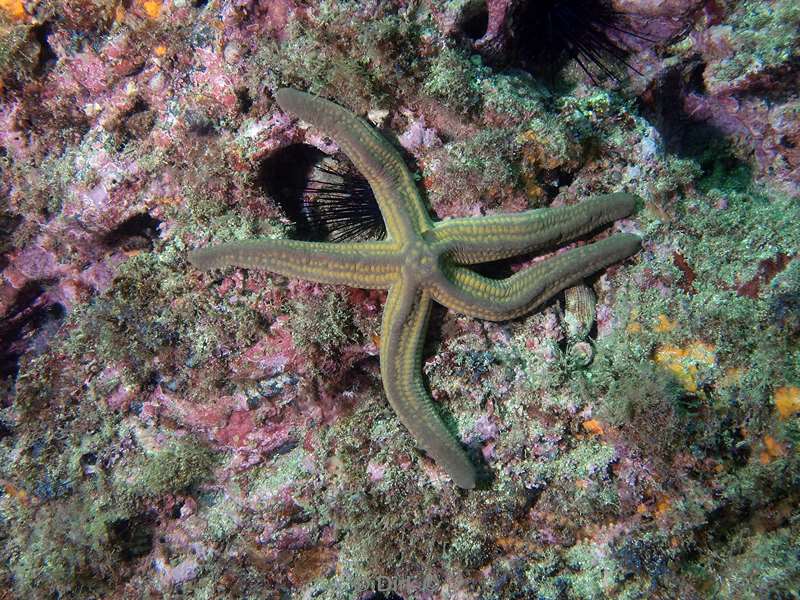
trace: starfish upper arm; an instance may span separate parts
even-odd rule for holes
[[[431,228],[432,224],[412,177],[398,151],[375,130],[363,120],[344,108],[327,100],[297,90],[282,88],[275,95],[281,108],[318,127],[337,141],[342,149],[369,183],[380,207],[390,238],[401,239],[414,232],[420,232]]]
[[[526,313],[549,299],[562,290],[575,284],[588,275],[634,254],[639,250],[641,242],[640,237],[630,234],[617,234],[603,240],[564,252],[540,262],[505,279],[497,280],[484,277],[465,267],[451,266],[445,269],[445,275],[434,292],[434,299],[449,308],[465,314],[489,320],[498,321],[514,318]]]
[[[475,487],[475,469],[461,446],[441,421],[424,386],[421,374],[421,359],[431,302],[428,292],[400,281],[391,288],[384,310],[382,325],[380,352],[381,374],[388,400],[402,422],[421,446],[427,451],[438,464],[442,465],[460,487],[469,489]]]
[[[453,261],[459,264],[474,264],[506,258],[562,243],[581,236],[601,226],[627,216],[633,212],[637,197],[626,193],[615,193],[595,196],[581,203],[564,207],[531,210],[518,213],[493,215],[477,219],[473,217],[452,219],[438,223],[430,234],[435,242],[449,242],[453,248],[450,254]]]
[[[349,285],[355,287],[388,288],[400,272],[397,244],[385,241],[333,244],[282,239],[267,239],[231,242],[212,247],[203,248],[190,253],[189,260],[195,267],[205,270],[230,266],[264,269],[290,277],[307,279],[322,283]]]

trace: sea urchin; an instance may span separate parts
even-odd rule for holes
[[[529,0],[521,5],[515,17],[514,51],[518,61],[527,69],[552,76],[569,60],[574,59],[595,84],[600,75],[619,81],[624,74],[624,68],[632,68],[626,60],[627,49],[608,34],[612,32],[642,37],[627,29],[620,22],[621,14],[613,9],[605,0]]]

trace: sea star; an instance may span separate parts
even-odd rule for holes
[[[562,290],[581,281],[585,276],[638,252],[641,240],[633,234],[620,234],[555,255],[500,281],[484,277],[463,266],[511,257],[579,237],[605,224],[631,214],[637,197],[622,193],[598,196],[577,205],[473,218],[458,218],[433,223],[410,174],[398,151],[365,121],[337,104],[293,89],[281,89],[275,94],[279,106],[334,138],[370,184],[385,221],[388,239],[381,241],[332,243],[277,239],[237,241],[191,252],[190,262],[203,270],[232,266],[265,269],[290,277],[303,278],[318,282],[389,290],[381,324],[380,358],[381,374],[387,398],[401,421],[419,443],[462,489],[475,487],[476,470],[460,444],[442,423],[422,383],[421,354],[432,300],[466,315],[499,322],[525,314]]]

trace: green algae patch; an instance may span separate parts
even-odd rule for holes
[[[479,84],[481,68],[468,58],[460,51],[449,47],[443,49],[430,64],[428,72],[422,86],[423,92],[440,102],[452,110],[469,113],[479,107],[481,101]]]
[[[296,347],[303,351],[310,351],[315,348],[326,354],[342,347],[347,341],[354,341],[353,336],[356,332],[355,328],[353,311],[349,304],[345,293],[339,292],[327,292],[316,296],[291,302],[287,311],[291,325],[292,338]]]
[[[377,14],[366,16],[355,10],[353,3],[325,1],[288,24],[288,37],[280,44],[270,40],[263,44],[254,60],[253,74],[258,78],[251,83],[251,87],[262,88],[265,75],[272,89],[288,84],[318,95],[332,97],[363,114],[373,108],[394,103],[398,90],[409,88],[408,80],[418,79],[424,62],[413,50],[426,29],[423,19],[417,18],[417,8],[413,6],[404,8],[388,4],[378,7]]]
[[[798,58],[800,54],[798,43],[800,23],[800,8],[793,0],[781,0],[769,3],[749,2],[742,2],[728,19],[725,25],[719,26],[722,34],[730,37],[732,46],[736,49],[728,57],[718,62],[714,71],[707,75],[707,81],[726,86],[735,85],[737,80],[768,70],[775,70]]]
[[[180,440],[170,442],[163,448],[151,453],[146,453],[140,460],[139,470],[131,485],[137,494],[145,496],[158,496],[168,493],[179,493],[188,491],[210,477],[215,461],[215,456],[212,451],[193,440]]]
[[[11,516],[10,538],[7,547],[10,571],[14,576],[18,590],[33,598],[43,587],[66,595],[85,589],[105,590],[121,558],[140,555],[142,540],[136,540],[136,547],[131,547],[115,534],[115,526],[132,518],[127,512],[105,506],[99,501],[73,497],[69,501],[45,506],[24,515],[19,512]],[[35,519],[37,527],[29,529],[23,525],[29,519]]]
[[[789,527],[784,527],[772,532],[760,532],[751,537],[742,532],[735,533],[720,550],[711,557],[701,562],[699,574],[708,575],[715,571],[719,573],[719,578],[714,581],[702,582],[711,588],[713,594],[723,597],[737,597],[747,600],[756,600],[766,597],[789,597],[796,592],[797,586],[800,581],[800,559],[795,550],[798,539],[798,528],[796,522]]]
[[[49,589],[64,595],[79,594],[90,588],[96,591],[109,590],[123,578],[130,577],[135,562],[152,551],[157,517],[147,500],[157,494],[188,491],[192,486],[208,477],[213,460],[208,452],[188,440],[173,444],[151,457],[135,452],[136,446],[127,428],[107,420],[100,423],[100,430],[80,438],[72,434],[65,440],[50,438],[45,445],[36,440],[31,451],[23,453],[27,468],[31,469],[30,492],[34,500],[6,497],[0,499],[0,520],[7,536],[9,570],[15,580],[15,589],[29,597],[36,597],[36,590]],[[90,417],[85,409],[78,422],[85,424]],[[60,459],[52,458],[56,451]],[[34,521],[37,527],[28,527]]]

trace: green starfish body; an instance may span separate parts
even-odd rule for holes
[[[636,196],[621,193],[599,196],[574,206],[476,218],[462,218],[433,223],[401,156],[375,129],[347,110],[331,102],[293,89],[280,89],[275,96],[281,108],[314,125],[335,140],[369,182],[386,223],[387,240],[372,242],[329,243],[271,239],[233,242],[191,252],[190,261],[201,270],[233,266],[261,269],[318,282],[389,290],[383,315],[380,348],[381,375],[388,401],[414,438],[450,475],[460,488],[475,487],[476,470],[458,441],[442,423],[423,384],[420,361],[432,299],[468,316],[497,321],[512,319],[537,307],[560,291],[581,281],[584,277],[639,251],[640,239],[632,234],[620,234],[555,255],[500,281],[484,277],[463,266],[515,256],[572,239],[633,212]]]

